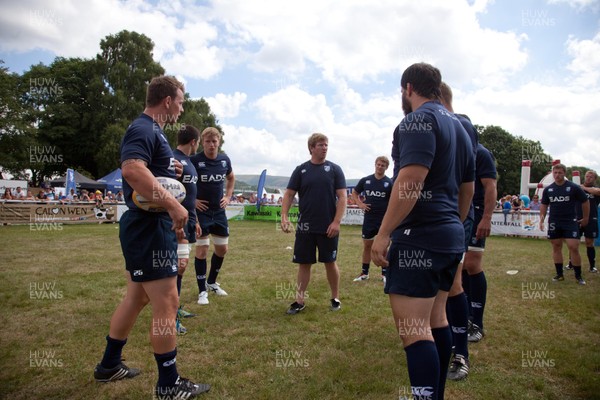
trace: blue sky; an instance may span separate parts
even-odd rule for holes
[[[167,1],[67,0],[24,0],[4,5],[0,20],[0,57],[11,71],[20,73],[39,62],[49,65],[56,56],[89,58],[98,53],[100,39],[124,29],[146,34],[155,42],[154,57],[164,68],[184,81],[192,98],[205,97],[225,131],[225,148],[237,174],[259,174],[265,167],[270,175],[289,175],[295,166],[309,158],[305,142],[311,132],[324,132],[330,139],[329,159],[341,165],[349,179],[371,174],[376,156],[390,154],[392,131],[402,117],[399,86],[401,72],[413,62],[426,61],[439,67],[445,80],[454,89],[454,110],[469,115],[477,125],[499,125],[513,134],[540,141],[544,150],[568,165],[583,165],[600,170],[600,0],[474,0],[437,0],[420,3],[408,0],[335,1],[331,0],[280,1],[276,0]]]

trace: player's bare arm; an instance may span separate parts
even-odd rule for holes
[[[398,174],[393,186],[388,206],[380,227],[379,232],[376,236],[373,243],[371,252],[372,260],[377,266],[388,266],[387,255],[387,251],[390,241],[390,235],[394,230],[406,217],[414,207],[418,198],[420,197],[422,187],[429,170],[424,166],[413,164],[401,169]]]
[[[600,196],[600,188],[596,187],[587,187],[583,185],[581,185],[581,188],[586,192],[595,196]]]
[[[586,225],[587,226],[589,219],[590,207],[590,203],[587,199],[586,201],[582,203],[582,219],[578,221],[580,225],[583,229]]]
[[[293,225],[290,223],[288,215],[290,209],[295,195],[296,195],[296,191],[290,189],[286,189],[283,198],[282,202],[281,219],[281,228],[283,232],[288,233],[293,232]]]
[[[459,213],[461,222],[464,222],[468,215],[469,210],[471,205],[472,199],[474,192],[474,182],[464,182],[459,186],[458,201]]]
[[[540,206],[539,215],[540,219],[539,228],[541,231],[544,231],[544,222],[547,212],[548,206],[544,204],[541,204]]]
[[[178,179],[182,176],[183,172],[183,166],[180,161],[175,159],[174,162],[175,172],[177,180]]]
[[[361,209],[365,211],[369,211],[370,209],[370,205],[363,202],[360,198],[360,194],[354,189],[353,189],[351,194],[352,198],[357,206]]]
[[[484,209],[481,221],[477,226],[476,237],[478,240],[490,236],[491,232],[491,222],[493,213],[496,203],[497,192],[496,179],[490,178],[482,178],[481,181],[484,188]]]
[[[336,213],[333,220],[329,226],[327,230],[327,237],[332,238],[339,235],[340,229],[341,221],[345,213],[347,202],[347,192],[346,187],[342,189],[336,189],[336,195],[338,199],[336,205]]]
[[[234,188],[235,182],[235,177],[233,171],[228,175],[226,177],[226,188],[224,197],[221,199],[220,203],[220,207],[225,209],[230,202],[230,200],[233,195]]]
[[[188,217],[188,212],[156,179],[152,174],[143,160],[126,160],[121,164],[122,176],[137,193],[148,199],[153,199],[154,202],[164,207],[167,211],[173,221],[173,230],[182,229],[186,224]]]

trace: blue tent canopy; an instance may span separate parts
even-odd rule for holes
[[[122,183],[122,177],[121,170],[122,169],[118,168],[114,170],[107,175],[97,180],[97,182],[106,184],[106,189],[111,192],[116,193],[119,191],[123,190]]]

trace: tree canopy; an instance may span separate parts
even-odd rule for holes
[[[26,178],[25,170],[31,170],[31,184],[36,186],[55,175],[64,173],[66,168],[73,168],[94,179],[103,176],[119,166],[119,146],[128,125],[143,111],[147,85],[153,77],[166,73],[161,65],[153,60],[153,42],[145,35],[124,30],[114,35],[110,35],[100,41],[101,52],[93,59],[68,58],[58,57],[48,66],[40,64],[34,65],[21,75],[10,73],[0,62],[0,167],[20,179]],[[185,110],[177,124],[164,128],[172,146],[176,147],[176,133],[183,124],[191,124],[201,130],[208,126],[214,126],[223,132],[205,99],[192,100],[186,92]]]

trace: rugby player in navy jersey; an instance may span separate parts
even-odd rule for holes
[[[328,138],[322,133],[313,133],[308,140],[308,148],[312,159],[296,167],[291,176],[283,198],[281,214],[281,229],[288,234],[294,230],[287,215],[297,192],[299,196],[299,210],[293,254],[293,262],[299,264],[297,279],[296,300],[286,312],[292,316],[305,309],[305,293],[310,281],[311,265],[317,262],[316,253],[318,249],[318,262],[324,262],[327,278],[331,292],[331,311],[337,311],[342,307],[339,298],[339,269],[336,263],[340,225],[346,209],[347,197],[345,176],[341,168],[336,164],[326,159],[328,147]]]
[[[375,236],[376,236],[387,207],[393,183],[391,179],[384,174],[389,166],[389,159],[384,156],[376,157],[375,164],[375,170],[374,174],[361,178],[352,191],[352,197],[356,205],[364,211],[364,218],[362,228],[363,247],[362,258],[362,267],[361,274],[354,281],[361,281],[369,279],[369,268],[371,260],[371,247]],[[386,269],[382,268],[382,278],[385,282]],[[364,203],[359,195],[364,192],[365,200]]]
[[[189,219],[184,229],[185,237],[178,241],[178,266],[177,287],[179,298],[181,297],[181,288],[183,275],[188,265],[190,250],[196,244],[196,236],[201,236],[201,231],[200,226],[197,221],[196,210],[196,197],[198,176],[195,168],[190,160],[190,155],[196,154],[199,144],[200,133],[198,129],[190,125],[186,125],[179,130],[177,137],[178,146],[173,152],[175,158],[182,164],[183,172],[179,179],[183,184],[186,190],[186,195],[182,203],[188,212]],[[177,330],[178,334],[186,334],[186,329],[181,322],[181,318],[187,318],[194,317],[195,314],[185,311],[180,303],[177,315]]]
[[[405,115],[398,129],[399,134],[393,149],[394,159],[399,160],[398,171],[386,213],[372,247],[372,259],[375,264],[388,267],[385,293],[389,295],[394,320],[406,354],[408,371],[413,397],[418,398],[443,399],[446,375],[451,353],[452,338],[445,311],[447,297],[464,250],[464,228],[462,222],[467,217],[474,189],[474,158],[471,144],[467,134],[455,115],[446,110],[438,100],[440,93],[441,75],[438,69],[428,64],[417,63],[404,70],[401,81],[402,105]]]
[[[596,254],[594,245],[594,241],[598,236],[598,206],[600,203],[600,188],[594,186],[597,179],[597,173],[592,170],[588,170],[584,176],[584,182],[581,187],[587,195],[589,202],[589,221],[585,228],[580,230],[580,237],[582,234],[585,238],[587,256],[591,273],[597,273],[598,271],[595,265],[595,258]],[[581,207],[578,207],[578,219],[583,216]]]
[[[548,211],[549,216],[547,236],[552,245],[553,260],[555,264],[556,274],[552,281],[564,281],[562,252],[563,238],[569,250],[570,258],[577,282],[582,285],[586,283],[582,276],[581,267],[581,259],[579,251],[579,228],[584,228],[588,223],[589,211],[589,203],[586,193],[576,184],[565,179],[566,167],[562,164],[555,164],[552,168],[554,182],[544,189],[540,209],[540,230],[544,231],[544,221]],[[577,221],[576,206],[578,202],[582,205],[582,218]]]
[[[126,366],[122,361],[122,350],[141,310],[150,302],[152,310],[152,325],[150,338],[158,368],[158,382],[155,389],[155,398],[191,398],[210,389],[209,385],[192,383],[178,374],[176,364],[176,318],[178,299],[176,281],[177,269],[177,239],[183,237],[183,230],[188,220],[188,212],[172,195],[159,184],[155,177],[175,177],[182,170],[176,171],[177,163],[162,129],[166,123],[175,123],[183,110],[184,86],[173,77],[162,76],[152,79],[147,89],[146,106],[142,114],[129,125],[121,144],[121,164],[125,201],[129,209],[120,219],[120,239],[127,270],[127,292],[112,316],[104,355],[94,372],[95,379],[103,383],[137,376],[141,371]],[[164,207],[167,211],[154,213],[138,209],[132,199],[133,190],[139,194]]]
[[[222,137],[221,131],[213,127],[203,129],[201,136],[203,151],[190,158],[198,174],[196,204],[197,214],[201,229],[202,235],[196,242],[195,269],[199,293],[198,304],[202,305],[209,304],[208,291],[220,296],[226,296],[227,292],[220,287],[216,280],[223,263],[225,254],[228,250],[229,228],[225,210],[233,194],[235,179],[230,160],[226,154],[219,152],[219,147]],[[209,235],[212,235],[214,246],[214,252],[211,258],[210,273],[206,279],[208,250],[210,244]]]
[[[475,214],[473,229],[470,237],[468,250],[464,259],[464,265],[467,275],[465,280],[469,282],[467,286],[469,290],[468,297],[471,303],[472,321],[468,334],[468,342],[478,342],[484,337],[483,318],[487,294],[487,281],[482,267],[483,255],[485,248],[485,240],[491,233],[491,221],[494,209],[496,205],[497,191],[496,181],[497,175],[494,157],[488,149],[479,143],[476,158],[476,172],[475,191],[473,199]]]
[[[464,379],[468,376],[470,364],[469,361],[468,342],[469,310],[468,298],[463,288],[463,261],[458,265],[453,284],[448,294],[447,309],[447,317],[451,327],[453,340],[454,356],[450,364],[448,375],[448,379],[453,380],[460,380]],[[476,160],[478,144],[478,136],[476,130],[468,117],[454,113],[452,102],[453,96],[451,88],[444,82],[440,85],[441,97],[440,99],[445,108],[456,116],[469,136],[473,154]],[[465,237],[465,246],[464,251],[466,255],[474,224],[474,207],[471,203],[467,217],[463,222]],[[465,281],[469,281],[467,275]]]

